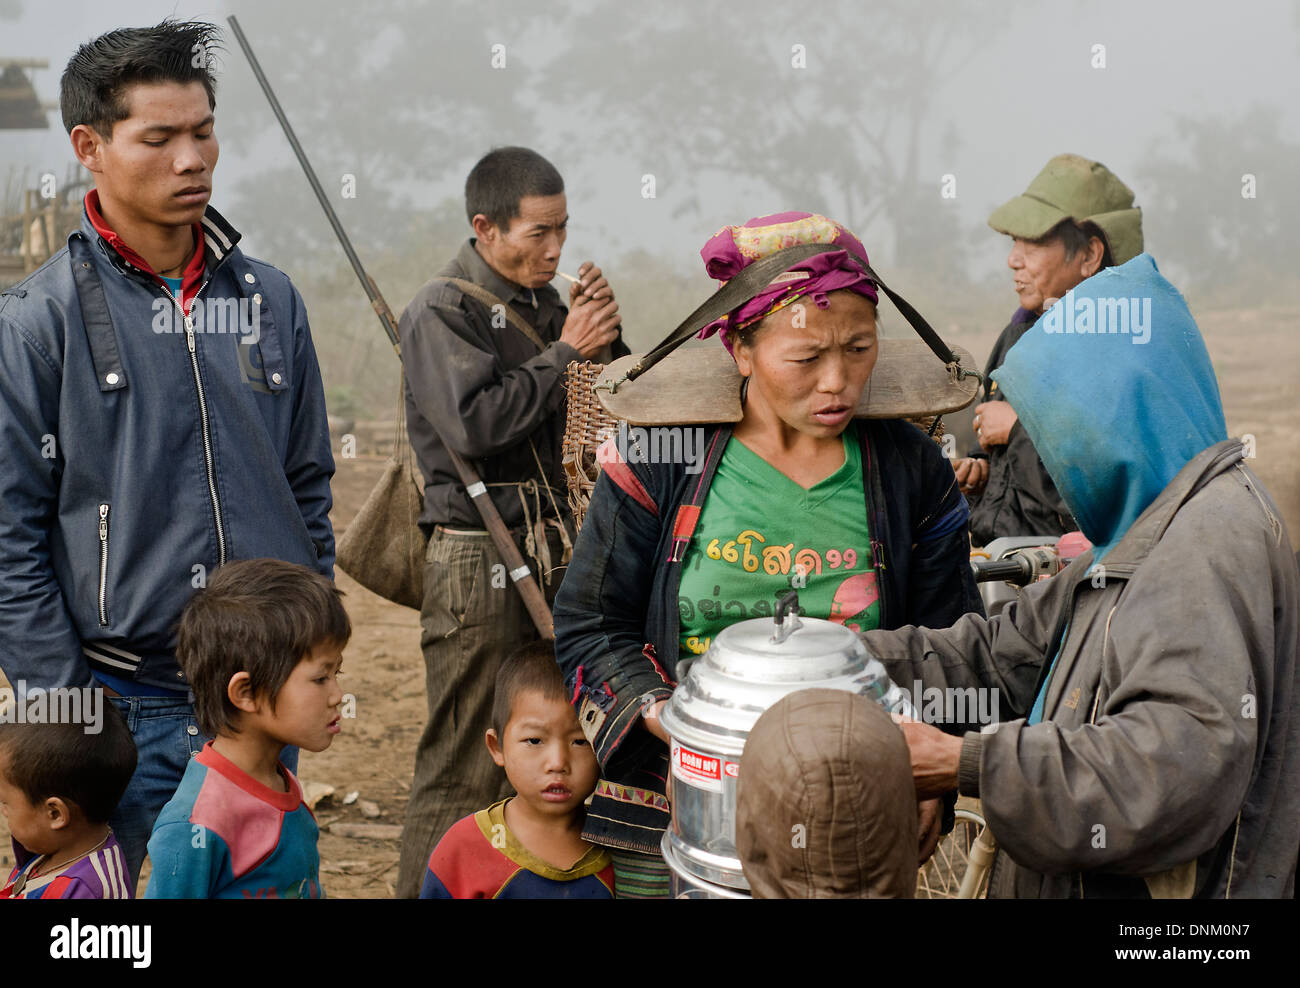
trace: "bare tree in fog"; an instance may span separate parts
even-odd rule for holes
[[[854,0],[832,0],[814,5],[763,3],[694,6],[669,12],[633,8],[592,16],[591,36],[601,37],[600,44],[582,45],[550,67],[548,88],[564,94],[571,129],[606,130],[608,140],[658,166],[663,181],[690,182],[705,173],[761,182],[791,209],[819,208],[862,233],[880,219],[888,223],[895,244],[887,266],[942,263],[944,270],[957,271],[967,242],[959,222],[940,194],[942,175],[922,172],[923,136],[940,129],[944,109],[937,96],[1007,21],[1014,4],[986,5],[953,0],[921,9],[902,2],[863,4]],[[939,152],[955,151],[956,131],[948,127]],[[943,243],[953,256],[937,259],[934,245]],[[701,209],[698,200],[687,199],[685,208]]]

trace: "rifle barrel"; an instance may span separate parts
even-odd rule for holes
[[[396,321],[379,291],[365,271],[319,180],[235,16],[231,15],[227,19],[272,109],[282,128],[358,278],[361,282],[394,348],[400,347]]]
[[[468,493],[478,491],[471,498],[512,578],[519,577],[513,582],[542,638],[554,639],[553,617],[535,577],[525,563],[507,528],[474,467],[443,440],[443,444]],[[235,16],[226,18],[319,201],[400,360],[401,352],[397,322],[378,287],[366,272],[324,191]]]

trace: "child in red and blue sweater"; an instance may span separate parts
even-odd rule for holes
[[[431,855],[420,898],[614,898],[613,866],[607,851],[582,839],[586,798],[594,791],[599,773],[596,757],[567,699],[551,641],[541,641],[520,649],[501,666],[496,682],[492,726],[485,735],[492,759],[504,769],[517,795],[461,820],[448,830]]]
[[[178,629],[177,658],[194,690],[196,716],[203,730],[217,737],[192,759],[173,799],[162,809],[147,847],[153,868],[145,898],[323,898],[319,880],[318,827],[297,780],[279,759],[286,745],[322,752],[339,732],[342,692],[336,680],[352,629],[335,585],[310,569],[277,560],[257,559],[228,563],[188,602]]]

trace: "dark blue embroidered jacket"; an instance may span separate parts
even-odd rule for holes
[[[679,508],[685,503],[702,504],[732,426],[706,426],[705,448],[718,450],[700,474],[687,474],[685,464],[622,464],[612,473],[624,482],[614,483],[608,464],[599,479],[554,608],[557,659],[573,692],[573,701],[603,769],[603,780],[589,809],[585,837],[597,843],[655,853],[668,817],[665,799],[666,747],[637,724],[646,701],[668,698],[673,690],[679,638],[678,592],[684,546],[673,536]],[[966,612],[985,613],[969,566],[968,507],[957,486],[953,468],[934,442],[912,424],[898,420],[865,420],[857,423],[862,444],[865,508],[878,574],[881,629],[912,625],[946,629]]]

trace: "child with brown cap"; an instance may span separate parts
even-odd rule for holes
[[[917,801],[906,740],[884,707],[870,698],[840,690],[812,689],[790,694],[767,710],[758,720],[746,741],[738,782],[736,844],[754,898],[909,898],[915,895],[918,833]]]

